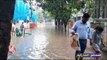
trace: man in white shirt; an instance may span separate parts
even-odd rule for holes
[[[84,13],[83,17],[81,18],[83,19],[76,22],[75,23],[71,31],[72,35],[75,35],[73,34],[78,33],[79,37],[80,51],[76,51],[75,55],[76,59],[77,60],[78,60],[78,56],[76,55],[81,54],[83,54],[86,48],[87,43],[87,39],[90,39],[91,41],[92,37],[92,36],[90,28],[90,23],[88,22],[90,15],[88,13]],[[80,60],[84,59],[82,58],[81,56]]]

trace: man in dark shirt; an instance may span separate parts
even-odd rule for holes
[[[11,21],[13,17],[14,12],[15,0],[0,0],[0,59],[6,60],[7,59],[8,51],[8,47],[10,43],[11,35],[10,31],[11,33],[11,24],[12,26]]]

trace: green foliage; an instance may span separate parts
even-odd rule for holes
[[[80,6],[77,2],[77,0],[44,0],[46,1],[45,5],[45,9],[44,10],[49,12],[51,14],[49,15],[55,18],[60,18],[64,20],[68,20],[70,17],[72,12],[73,13],[74,13],[73,9],[77,9],[79,11],[80,10]]]
[[[43,0],[36,0],[36,1],[41,3]]]
[[[87,8],[89,9],[89,13],[92,14],[95,12],[95,6],[96,8],[95,4],[95,0],[84,0],[87,5],[88,5]]]
[[[95,6],[93,5],[95,5],[93,1],[94,0],[86,0],[82,1],[76,0],[45,0],[45,3],[43,5],[44,8],[42,8],[46,11],[48,11],[48,13],[49,13],[51,17],[56,18],[60,18],[64,20],[68,20],[70,17],[72,13],[76,13],[76,12],[80,11],[81,8],[84,8],[85,4],[89,5],[88,6],[87,8],[89,9],[89,13],[90,13],[94,12],[95,8]],[[76,10],[76,11],[75,12],[75,10]]]

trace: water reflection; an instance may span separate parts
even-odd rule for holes
[[[32,35],[28,36],[26,36],[22,39],[18,39],[18,41],[20,42],[16,43],[16,50],[17,50],[15,54],[11,55],[9,55],[9,59],[47,59],[45,60],[50,59],[48,60],[53,59],[53,60],[56,59],[62,60],[60,59],[67,60],[74,60],[75,55],[73,54],[75,54],[75,50],[71,48],[70,43],[71,45],[71,38],[67,32],[66,36],[65,33],[61,32],[63,31],[55,30],[55,26],[53,25],[49,25],[48,23],[46,24],[45,24],[44,28],[42,27],[39,28],[34,31],[32,31]],[[87,46],[86,52],[93,52],[91,48],[89,47],[91,46]],[[106,56],[105,54],[104,56]]]
[[[45,32],[39,29],[35,31],[34,31],[31,36],[27,37],[26,37],[22,40],[19,41],[21,42],[16,45],[16,53],[10,56],[9,55],[9,59],[17,59],[15,58],[22,59],[36,59],[34,58],[38,59],[42,59],[40,58],[45,59],[44,53],[45,51],[45,49],[48,43],[47,38],[45,34],[47,34]]]

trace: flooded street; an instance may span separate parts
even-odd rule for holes
[[[37,29],[33,31],[32,31],[31,35],[26,35],[23,39],[22,37],[20,38],[12,38],[12,45],[13,43],[16,47],[16,52],[13,54],[9,53],[8,59],[53,59],[51,60],[56,59],[64,59],[64,60],[68,59],[72,59],[74,60],[74,58],[75,50],[70,47],[71,39],[69,34],[67,32],[66,36],[65,34],[60,32],[57,30],[56,31],[53,23],[47,23],[49,22],[42,24],[37,24],[39,25]],[[89,43],[88,46],[86,50],[86,52],[91,53],[94,51],[90,48]]]

